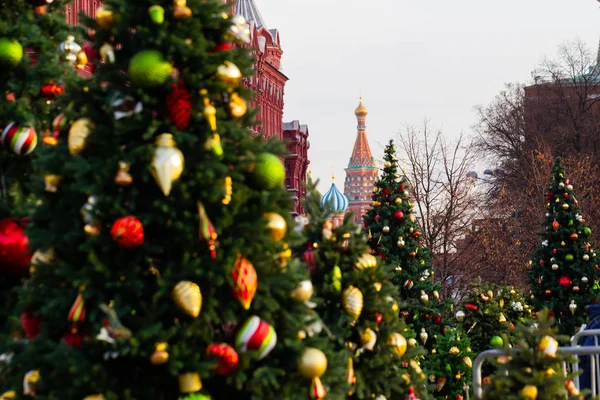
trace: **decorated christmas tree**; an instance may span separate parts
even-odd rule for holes
[[[514,328],[517,323],[526,321],[532,317],[531,309],[522,293],[516,288],[509,286],[502,286],[491,283],[484,282],[480,280],[471,284],[469,290],[465,295],[457,308],[455,315],[456,319],[463,327],[464,331],[468,334],[473,352],[478,353],[493,348],[502,348],[507,340],[509,344],[514,344],[512,338],[514,334]]]
[[[429,249],[424,247],[420,227],[414,213],[407,181],[400,173],[393,140],[385,147],[383,173],[375,185],[373,196],[373,205],[364,217],[364,225],[369,235],[369,244],[373,253],[378,255],[388,264],[394,266],[393,282],[397,285],[401,297],[400,314],[408,323],[413,325],[421,343],[430,350],[435,346],[436,338],[442,331],[442,316],[450,307],[450,303],[440,301],[439,295],[442,285],[434,280],[434,272],[430,263]]]
[[[329,338],[347,362],[347,380],[350,385],[351,398],[402,399],[409,396],[414,399],[415,392],[418,397],[427,398],[426,378],[419,364],[420,355],[424,353],[414,338],[414,334],[399,316],[399,297],[397,289],[392,283],[393,268],[389,269],[369,253],[366,236],[362,230],[352,222],[352,215],[347,215],[341,223],[336,219],[336,226],[332,223],[333,213],[329,203],[322,210],[319,196],[314,187],[309,184],[309,194],[305,203],[308,217],[304,231],[306,242],[295,250],[309,264],[315,295],[307,306],[313,307],[315,319],[306,333],[307,336],[324,336]]]
[[[57,100],[64,91],[65,84],[74,78],[75,74],[69,66],[64,54],[59,48],[61,41],[66,39],[69,31],[66,26],[64,12],[65,1],[59,0],[55,2],[16,0],[0,4],[0,85],[2,92],[0,105],[0,349],[8,340],[19,320],[7,321],[17,297],[13,290],[29,272],[29,261],[31,257],[25,232],[25,226],[35,203],[28,182],[34,171],[32,161],[43,144],[52,144],[53,135],[57,134],[58,126],[62,120],[60,116],[53,122],[58,112]],[[0,376],[5,370],[5,364],[0,360]]]
[[[239,82],[252,72],[253,62],[244,46],[250,39],[249,27],[241,17],[228,15],[220,0],[158,1],[106,0],[95,20],[84,19],[94,50],[99,54],[92,79],[66,92],[74,107],[65,115],[73,123],[53,148],[43,149],[37,165],[46,177],[32,182],[40,203],[27,226],[31,249],[39,255],[33,260],[34,272],[20,294],[18,308],[29,343],[15,343],[6,383],[18,394],[51,399],[294,399],[323,398],[328,390],[332,398],[343,399],[349,387],[345,384],[346,362],[338,364],[327,337],[314,337],[301,341],[297,333],[306,328],[307,309],[294,293],[309,276],[304,265],[290,258],[294,235],[291,228],[291,199],[284,186],[285,170],[281,160],[283,144],[254,136],[248,127],[254,123],[254,112],[247,112],[248,91]]]
[[[573,375],[564,375],[562,364],[572,361],[572,356],[557,351],[559,342],[569,338],[557,336],[557,329],[551,327],[555,322],[548,318],[548,310],[543,310],[538,317],[537,323],[518,324],[516,328],[515,341],[515,347],[512,351],[507,348],[507,356],[498,358],[496,373],[492,375],[485,388],[483,395],[484,400],[522,400],[579,399],[584,398],[572,381]]]
[[[544,231],[541,235],[541,244],[533,255],[531,266],[528,272],[528,282],[532,289],[532,305],[537,310],[548,307],[551,315],[555,317],[561,333],[568,335],[575,333],[586,320],[585,306],[594,303],[597,295],[599,270],[596,256],[591,239],[591,229],[586,225],[577,201],[572,183],[567,178],[558,158],[552,169],[552,183],[548,190],[545,217],[543,223]]]
[[[435,389],[433,393],[436,398],[447,399],[455,399],[459,400],[465,397],[469,390],[469,384],[472,378],[472,360],[475,354],[472,351],[469,338],[459,325],[459,327],[446,327],[444,334],[438,335],[436,347],[432,354],[427,356],[425,362],[426,368],[430,381],[435,384]]]

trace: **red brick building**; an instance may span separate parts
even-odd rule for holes
[[[346,172],[346,178],[344,188],[344,193],[349,201],[349,210],[354,212],[354,222],[362,226],[362,218],[372,203],[371,199],[374,185],[378,175],[379,169],[375,164],[368,141],[366,130],[366,117],[368,113],[367,108],[363,105],[361,96],[359,105],[355,110],[355,114],[358,122],[357,133],[352,154]]]
[[[281,46],[279,33],[277,29],[268,29],[258,9],[254,0],[220,0],[224,3],[231,3],[233,13],[244,16],[250,26],[251,36],[250,46],[255,59],[255,75],[245,79],[243,83],[257,94],[253,106],[259,110],[253,131],[267,138],[275,137],[280,140],[289,140],[288,150],[291,154],[285,161],[287,175],[286,180],[287,188],[294,197],[295,205],[295,213],[303,213],[301,202],[305,195],[304,184],[309,163],[308,156],[309,143],[308,138],[309,132],[306,125],[300,125],[298,121],[293,121],[284,125],[283,121],[284,99],[284,90],[288,77],[281,71],[281,59],[283,52]],[[89,15],[94,16],[97,8],[103,3],[99,0],[74,0],[72,6],[67,9],[67,21],[75,25],[78,21],[77,15],[82,11]]]

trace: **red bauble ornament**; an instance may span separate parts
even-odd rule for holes
[[[206,354],[209,357],[213,357],[217,359],[216,368],[215,366],[217,375],[225,376],[230,375],[235,372],[236,369],[239,362],[239,357],[237,352],[229,345],[225,343],[219,343],[217,344],[211,344],[207,347]]]
[[[128,216],[117,219],[113,224],[111,230],[111,235],[113,239],[119,247],[129,249],[136,248],[142,246],[144,242],[144,231],[143,226],[140,220],[133,216]]]
[[[40,333],[41,329],[41,318],[34,316],[32,312],[28,312],[21,314],[20,319],[21,326],[29,340],[33,340]]]
[[[212,52],[222,52],[231,50],[233,47],[232,43],[226,42],[216,45],[212,50]]]
[[[386,197],[390,195],[391,192],[389,188],[384,188],[382,192],[382,196]]]
[[[435,322],[437,323],[441,323],[441,316],[437,315],[439,316],[436,316]]]
[[[29,271],[29,266],[31,258],[31,253],[28,247],[28,239],[25,233],[24,227],[19,224],[14,220],[10,218],[0,220],[0,275],[12,274],[13,275],[26,275]]]
[[[394,218],[398,220],[403,219],[404,217],[404,213],[403,215],[402,211],[396,211],[393,215]]]
[[[379,325],[383,318],[383,315],[381,313],[377,312],[375,314],[375,322]]]
[[[49,84],[45,84],[41,86],[41,96],[49,100],[53,100],[57,97],[56,96],[64,94],[65,88],[61,85],[57,85],[52,82],[47,83]]]
[[[378,223],[380,219],[380,215],[378,213],[375,217],[375,222],[377,222]]]
[[[400,185],[399,187],[400,191],[404,191],[405,189],[404,185]]]
[[[472,303],[467,303],[466,305],[465,303],[465,308],[470,311],[477,311],[478,309],[477,305],[471,304]]]
[[[559,227],[559,225],[558,221],[554,220],[552,224],[552,227],[554,231],[557,231]]]
[[[258,282],[257,274],[255,269],[251,262],[239,254],[232,272],[233,285],[232,289],[234,295],[240,302],[245,310],[249,309],[257,288]]]
[[[419,231],[415,231],[412,233],[413,237],[418,238],[422,235],[421,234]]]
[[[83,334],[76,329],[74,329],[64,335],[62,339],[65,344],[70,347],[81,347],[84,338]]]
[[[567,276],[561,276],[559,279],[559,284],[563,286],[569,286],[572,284],[572,280]]]
[[[166,102],[167,112],[170,120],[178,129],[183,130],[189,125],[191,114],[191,96],[181,80],[179,83],[172,85],[172,90],[167,97]]]

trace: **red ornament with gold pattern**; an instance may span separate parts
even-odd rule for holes
[[[240,301],[244,309],[248,310],[249,309],[257,288],[258,283],[257,274],[255,269],[251,262],[242,256],[238,255],[232,274],[233,282],[233,287],[232,287],[234,296]]]

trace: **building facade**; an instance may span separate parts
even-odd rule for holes
[[[369,110],[364,106],[361,97],[359,105],[355,110],[355,114],[358,122],[357,129],[357,133],[352,153],[346,172],[346,178],[344,186],[344,193],[349,201],[349,211],[354,212],[354,222],[361,225],[363,216],[372,204],[372,194],[375,182],[378,176],[379,168],[375,165],[375,161],[372,155],[366,132],[366,118]]]
[[[254,0],[220,0],[225,4],[231,4],[232,13],[244,16],[250,26],[251,36],[251,42],[249,46],[255,59],[255,75],[244,79],[244,84],[255,92],[255,98],[252,106],[258,110],[256,123],[251,129],[257,134],[261,134],[266,138],[275,138],[279,140],[289,140],[288,151],[292,154],[285,159],[287,188],[294,198],[295,206],[294,213],[303,213],[301,202],[304,198],[305,192],[304,186],[309,162],[308,157],[309,142],[308,137],[308,129],[306,125],[300,125],[296,120],[284,125],[283,118],[285,85],[289,78],[281,70],[281,60],[283,53],[281,46],[279,33],[277,29],[268,29]],[[94,17],[97,8],[103,4],[101,0],[75,0],[67,10],[66,20],[71,24],[78,24],[78,14],[82,12]],[[91,65],[80,73],[85,76],[91,73]],[[288,127],[290,132],[285,133]]]

